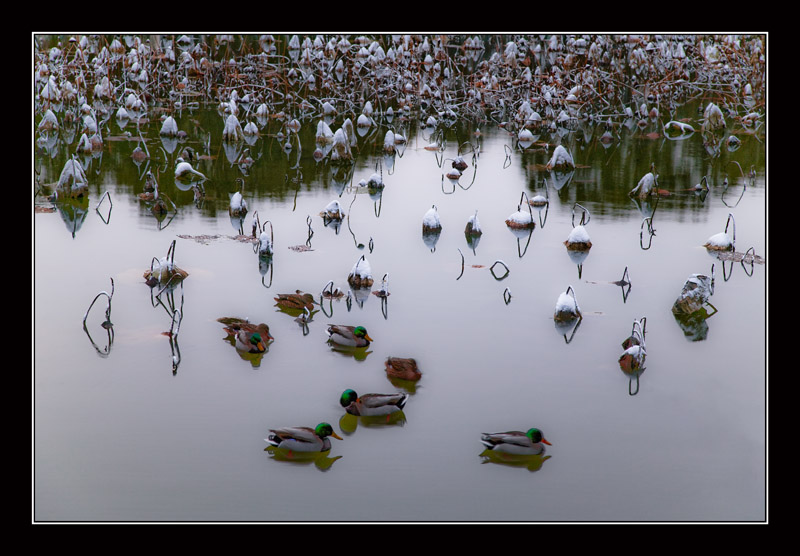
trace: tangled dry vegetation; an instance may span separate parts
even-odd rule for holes
[[[115,116],[138,123],[152,119],[166,120],[170,112],[185,107],[217,105],[225,123],[226,140],[238,141],[262,128],[270,118],[285,122],[287,136],[303,122],[343,120],[342,126],[368,126],[377,117],[419,117],[421,121],[450,124],[460,118],[500,124],[512,129],[568,127],[582,121],[618,122],[632,116],[671,120],[676,108],[696,97],[718,105],[724,118],[736,120],[749,127],[763,123],[766,94],[766,35],[470,35],[291,36],[253,35],[130,35],[36,36],[34,57],[35,121],[40,135],[71,128],[76,151],[102,149],[102,124]],[[341,137],[332,151],[338,159],[348,155]],[[323,140],[333,144],[335,134],[322,131]]]

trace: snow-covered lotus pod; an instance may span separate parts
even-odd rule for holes
[[[483,233],[477,215],[478,211],[476,210],[474,214],[470,216],[465,227],[465,234],[469,236],[478,236]]]
[[[687,316],[699,311],[708,300],[713,293],[714,289],[714,268],[712,265],[712,275],[693,274],[685,281],[680,295],[676,300],[672,308],[672,312],[677,316]]]
[[[355,130],[351,118],[346,118],[342,124],[342,128],[345,132],[347,136],[350,146],[353,147],[357,145],[357,138]]]
[[[101,81],[101,82],[96,85],[94,89],[94,94],[95,98],[103,100],[109,99],[111,97],[112,87],[108,77],[104,76]]]
[[[526,148],[533,144],[535,139],[533,134],[528,128],[522,128],[518,134],[518,143],[522,148]]]
[[[395,136],[394,131],[390,129],[386,133],[384,139],[383,147],[384,153],[390,154],[394,153],[396,148],[395,145]]]
[[[206,176],[200,172],[194,169],[190,163],[185,161],[181,156],[176,160],[175,177],[176,180],[191,181],[207,180]]]
[[[437,121],[435,117],[431,116],[429,116],[426,121],[425,123],[426,127],[433,128],[435,128],[438,122]]]
[[[695,132],[695,129],[688,123],[671,120],[664,125],[665,136],[670,132],[677,132],[677,137],[682,138],[688,137]]]
[[[704,120],[702,127],[703,131],[711,130],[712,131],[726,127],[726,123],[721,109],[715,103],[709,103],[705,109],[703,114]]]
[[[334,134],[330,127],[324,120],[320,120],[317,126],[317,129],[315,137],[316,139],[316,143],[319,145],[329,144],[333,142]]]
[[[177,124],[175,120],[172,116],[167,116],[163,122],[160,132],[160,136],[173,137],[177,136],[178,132],[178,128]]]
[[[268,107],[265,103],[261,103],[258,107],[256,111],[256,116],[260,118],[267,118],[269,115],[269,111]]]
[[[244,133],[238,118],[235,114],[231,114],[226,118],[223,134],[223,140],[230,142],[237,142],[244,139]]]
[[[55,80],[54,76],[50,75],[45,85],[42,89],[39,94],[39,98],[45,101],[52,103],[57,103],[61,98],[61,94]]]
[[[380,174],[374,172],[369,178],[365,180],[363,179],[359,182],[359,186],[365,187],[373,189],[380,189],[384,187],[384,183]]]
[[[555,308],[554,316],[554,320],[558,322],[566,322],[574,320],[582,316],[574,291],[571,285],[566,289],[567,290],[559,295]]]
[[[320,216],[327,220],[342,220],[345,216],[340,204],[338,200],[333,200],[320,212]]]
[[[273,247],[271,235],[265,230],[260,233],[258,240],[257,247],[258,255],[262,257],[268,257],[273,255]]]
[[[362,288],[371,287],[374,282],[371,271],[371,266],[363,254],[356,263],[349,274],[347,279],[352,288]]]
[[[440,230],[442,228],[439,215],[437,209],[438,208],[434,205],[424,214],[422,226],[423,232],[430,232]]]
[[[38,127],[39,131],[57,131],[59,127],[58,121],[54,113],[49,109],[47,109]]]
[[[121,126],[119,127],[124,127],[130,119],[131,116],[124,106],[120,106],[115,115],[117,122]]]
[[[363,113],[358,116],[356,124],[358,128],[362,130],[368,128],[372,125],[372,119],[368,116]]]
[[[323,115],[326,117],[335,117],[337,111],[334,106],[327,101],[325,101],[322,106]]]
[[[629,196],[637,196],[640,198],[645,198],[652,194],[657,194],[657,174],[654,165],[651,164],[651,171],[644,175],[640,180],[635,188],[629,192]]]
[[[547,165],[548,170],[556,169],[557,170],[567,170],[575,167],[572,156],[566,148],[559,144],[555,149],[551,158]]]
[[[257,125],[251,121],[247,123],[243,129],[243,134],[246,136],[258,136],[259,132]]]
[[[568,250],[585,251],[591,248],[592,244],[589,235],[584,226],[578,225],[571,231],[567,239],[564,243]]]
[[[340,127],[333,136],[333,143],[331,153],[331,160],[335,162],[347,162],[352,161],[353,158],[346,132]]]
[[[89,153],[93,150],[91,142],[88,137],[84,132],[81,136],[77,143],[75,148],[76,152],[81,153]]]
[[[186,271],[174,264],[174,253],[175,241],[173,240],[167,255],[159,259],[153,259],[149,268],[142,274],[149,286],[153,287],[159,284],[169,284],[174,286],[189,275]]]
[[[725,230],[711,236],[704,245],[709,251],[733,251],[735,247],[735,221],[732,214],[728,214]],[[728,233],[728,227],[732,224],[731,233]]]
[[[522,208],[520,204],[517,211],[511,214],[505,221],[506,225],[510,228],[515,229],[531,229],[535,227],[535,221],[533,217],[532,212],[529,207]]]
[[[57,196],[64,195],[71,197],[76,197],[81,196],[88,192],[88,180],[81,164],[74,157],[66,161],[58,180],[56,187],[58,191]]]

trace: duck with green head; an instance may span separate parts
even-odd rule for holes
[[[329,341],[343,346],[362,347],[368,346],[373,340],[368,334],[366,329],[362,326],[328,325],[327,332],[329,337]]]
[[[490,450],[517,455],[538,455],[544,453],[545,449],[545,445],[552,445],[544,437],[542,431],[536,428],[530,428],[527,432],[517,431],[512,431],[493,433],[483,433],[481,436],[481,442]]]
[[[269,341],[275,339],[270,335],[269,326],[263,323],[257,324],[253,324],[244,319],[225,317],[217,320],[225,325],[224,329],[229,334],[229,338],[234,337],[235,347],[240,351],[247,353],[264,353],[267,349]]]
[[[340,398],[340,403],[349,414],[357,416],[365,416],[388,415],[402,411],[408,398],[408,394],[399,393],[397,394],[381,394],[371,393],[360,396],[352,389],[347,389],[342,394]]]
[[[296,427],[287,427],[275,429],[270,429],[270,433],[265,440],[271,446],[297,452],[323,452],[331,450],[330,436],[340,440],[343,439],[336,433],[331,425],[323,421],[314,428],[300,426]]]

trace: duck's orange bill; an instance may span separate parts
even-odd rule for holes
[[[371,342],[374,340],[367,334],[364,335],[365,339]]]
[[[541,442],[548,445],[553,445],[550,442],[543,438],[542,438]]]
[[[332,432],[331,435],[332,436],[337,439],[342,440],[344,439],[339,436],[339,435],[334,432]]]

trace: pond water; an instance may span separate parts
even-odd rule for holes
[[[249,149],[254,162],[244,173],[222,142],[223,119],[214,108],[175,113],[188,138],[178,144],[158,138],[159,121],[141,127],[151,158],[139,166],[130,157],[138,143],[136,125],[111,122],[102,153],[85,161],[90,187],[88,202],[54,205],[37,196],[34,220],[34,519],[40,521],[760,521],[766,519],[766,265],[723,261],[709,255],[702,244],[735,216],[737,253],[750,249],[766,259],[765,139],[730,127],[742,146],[710,153],[698,132],[683,140],[665,139],[658,124],[616,128],[613,143],[601,142],[602,126],[586,125],[562,134],[543,134],[526,150],[503,128],[464,122],[442,130],[440,151],[426,150],[432,132],[413,121],[393,121],[409,140],[392,161],[380,154],[386,123],[360,137],[355,167],[345,176],[313,157],[316,122],[304,122],[297,145],[287,154],[271,123]],[[303,290],[318,298],[329,280],[346,293],[348,274],[362,254],[371,265],[376,291],[387,274],[389,298],[368,295],[318,305],[306,330],[275,304],[277,294]],[[319,460],[285,460],[265,450],[269,428],[330,422],[341,439]],[[481,432],[539,427],[551,443],[544,457],[506,463],[482,458]],[[346,387],[361,392],[410,392],[402,420],[347,419],[338,398]],[[267,323],[275,339],[262,357],[240,356],[216,319],[229,315]],[[671,310],[690,274],[710,274],[714,264],[715,288],[705,317],[681,322]],[[142,277],[154,257],[164,257],[174,240],[175,263],[190,273],[180,286],[157,297]],[[634,320],[646,317],[646,370],[635,380],[621,371],[618,361]],[[207,177],[204,200],[174,184],[174,163],[186,145],[201,156],[192,164]],[[326,324],[364,325],[374,341],[366,350],[339,352],[327,344]],[[549,206],[532,212],[537,225],[532,233],[514,234],[504,222],[517,208],[522,193],[548,195]],[[589,211],[590,252],[579,265],[566,248],[576,202]],[[178,208],[159,221],[140,199],[145,166],[157,173],[160,189]],[[238,233],[249,234],[254,212],[274,230],[274,257],[266,266]],[[389,382],[383,367],[388,356],[416,358],[423,375],[415,385]],[[584,316],[576,328],[558,329],[553,317],[557,299],[571,285]],[[36,150],[36,165],[42,184],[55,183],[66,159],[64,146]],[[672,194],[642,203],[627,196],[655,162],[659,187]],[[572,152],[577,169],[561,181],[545,167],[558,140]],[[241,223],[228,215],[228,206],[242,176],[249,212]],[[435,245],[421,233],[423,215],[435,204],[443,227]],[[84,315],[98,292],[112,290],[113,339],[101,325],[107,301],[98,298],[83,326]],[[319,211],[336,198],[349,218],[338,227],[324,224]],[[444,177],[461,144],[468,166],[457,184]],[[476,209],[483,233],[477,245],[469,246],[463,228]],[[370,192],[356,185],[376,172],[383,176],[384,190]],[[708,195],[687,192],[708,175]],[[177,335],[169,337],[175,307],[182,314]],[[682,114],[697,126],[697,104]],[[627,268],[630,287],[615,285]],[[642,220],[652,214],[653,236]]]

